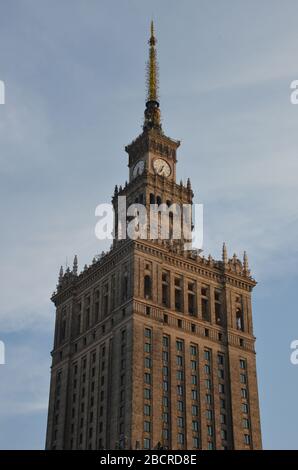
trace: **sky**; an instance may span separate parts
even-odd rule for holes
[[[150,20],[154,18],[157,37],[160,74],[160,99],[163,127],[166,134],[181,141],[178,155],[177,180],[191,178],[196,202],[204,204],[204,253],[220,259],[223,240],[227,245],[229,255],[248,253],[251,268],[258,283],[253,294],[253,314],[256,343],[263,446],[267,449],[298,449],[297,408],[298,367],[290,362],[290,343],[298,337],[297,293],[298,169],[298,145],[297,136],[298,106],[290,103],[290,83],[298,77],[297,55],[298,43],[298,4],[296,0],[249,0],[187,0],[183,2],[176,0],[25,0],[0,1],[0,79],[5,83],[6,101],[0,108],[0,208],[2,219],[0,234],[0,340],[6,344],[6,365],[0,365],[0,449],[44,449],[52,345],[55,312],[50,297],[56,286],[60,265],[70,264],[77,253],[80,269],[108,245],[94,236],[96,205],[110,200],[115,184],[123,184],[128,177],[127,156],[123,148],[141,132],[145,97],[145,68]]]

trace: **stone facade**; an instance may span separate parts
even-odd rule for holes
[[[206,260],[198,250],[185,250],[182,238],[178,240],[120,240],[116,237],[110,251],[94,258],[93,263],[79,274],[75,257],[73,270],[60,271],[59,282],[52,299],[56,307],[56,321],[52,365],[46,449],[76,449],[155,448],[160,446],[170,449],[261,449],[261,439],[253,328],[252,324],[251,293],[256,283],[251,276],[246,254],[242,263],[235,255],[229,259],[224,244],[222,260],[218,261],[209,256]],[[151,204],[192,204],[193,193],[190,184],[176,183],[176,153],[179,143],[164,135],[159,121],[159,102],[150,100],[146,105],[145,122],[142,134],[126,148],[129,156],[129,182],[122,187],[116,187],[113,198],[116,215],[116,227],[118,219],[117,204],[118,196],[126,196],[128,204],[137,202],[147,207]],[[155,47],[156,41],[151,38],[150,47]]]

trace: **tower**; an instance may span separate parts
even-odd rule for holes
[[[176,182],[177,151],[180,142],[167,137],[162,130],[158,90],[158,68],[156,54],[156,39],[152,22],[149,43],[149,59],[147,69],[147,96],[142,133],[125,148],[128,155],[129,182],[115,189],[112,201],[115,211],[115,239],[110,250],[95,258],[91,265],[78,274],[78,262],[75,256],[73,270],[60,270],[58,286],[52,297],[56,310],[56,319],[51,378],[46,449],[156,448],[161,446],[168,449],[261,449],[261,438],[251,302],[251,293],[256,283],[250,273],[246,252],[242,263],[235,255],[229,259],[225,243],[221,261],[203,257],[198,251],[184,248],[184,236],[175,239],[172,228],[174,215],[170,208],[174,205],[192,205],[193,192],[189,181],[185,184]],[[150,238],[151,218],[145,229],[148,238],[119,239],[119,223],[118,201],[120,196],[126,196],[127,205],[139,204],[148,208],[153,204],[169,208],[169,239],[161,238],[159,230],[156,238]]]

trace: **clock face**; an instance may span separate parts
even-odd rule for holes
[[[155,171],[158,175],[167,177],[170,176],[171,172],[171,170],[170,166],[165,160],[158,158],[153,161],[153,167]]]
[[[136,178],[137,176],[142,174],[144,170],[145,165],[143,160],[139,160],[135,165],[133,169],[133,178]]]

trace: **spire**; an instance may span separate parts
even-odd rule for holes
[[[247,255],[246,251],[244,251],[243,260],[243,267],[245,272],[249,272],[248,256]]]
[[[77,255],[75,255],[73,265],[73,274],[76,275],[77,275],[78,269],[78,262]]]
[[[63,277],[63,268],[61,265],[59,273],[59,284],[61,284]]]
[[[149,46],[149,59],[147,63],[147,74],[146,78],[147,86],[147,97],[143,130],[155,129],[161,131],[160,114],[158,96],[158,67],[156,49],[156,45],[157,41],[155,36],[154,27],[153,21],[151,21],[151,33],[150,38],[148,42]]]
[[[225,265],[227,264],[228,260],[227,250],[225,242],[223,243],[222,256],[222,260]]]
[[[148,42],[150,46],[149,51],[149,60],[147,64],[147,101],[158,101],[158,67],[156,54],[156,50],[155,48],[157,41],[154,34],[154,25],[152,20],[151,22],[151,34],[150,38]]]

